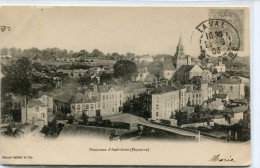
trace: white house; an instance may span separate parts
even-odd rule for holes
[[[225,64],[222,63],[222,61],[219,61],[217,65],[215,65],[215,69],[216,69],[218,73],[225,72],[226,72],[226,68]]]
[[[22,111],[21,115],[22,120],[22,124],[27,123],[34,125],[38,125],[41,129],[43,126],[48,124],[47,107],[44,103],[39,100],[35,99],[31,100],[29,100],[26,107],[22,107]]]

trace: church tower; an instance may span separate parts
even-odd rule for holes
[[[178,44],[176,48],[176,51],[175,56],[179,58],[181,58],[185,55],[184,52],[184,48],[182,43],[182,39],[181,35],[180,35]]]
[[[173,58],[173,65],[174,65],[176,69],[178,69],[183,65],[189,65],[193,64],[191,62],[191,57],[186,55],[185,55],[184,51],[184,47],[182,43],[182,39],[181,35],[180,35],[177,47],[176,48],[176,52]]]

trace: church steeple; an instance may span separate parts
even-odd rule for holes
[[[176,48],[176,54],[174,54],[178,56],[176,57],[182,57],[184,54],[185,56],[184,52],[184,48],[182,42],[182,36],[180,35],[178,44]]]

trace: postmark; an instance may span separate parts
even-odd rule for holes
[[[204,56],[211,57],[228,57],[232,59],[236,57],[240,47],[240,37],[238,32],[234,26],[230,23],[227,21],[223,19],[210,19],[202,22],[196,27],[196,29],[200,34],[199,41],[200,51],[206,55]]]

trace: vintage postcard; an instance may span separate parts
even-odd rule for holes
[[[176,166],[244,166],[251,164],[250,69],[250,39],[249,8],[245,7],[95,7],[35,6],[13,7],[1,6],[0,11],[0,46],[1,68],[1,108],[0,163],[4,165],[125,165]]]

